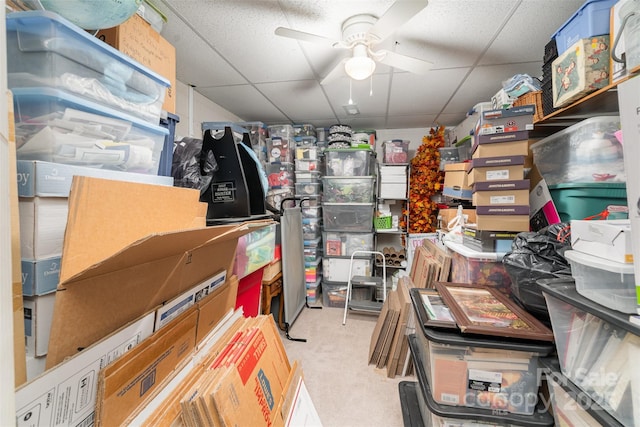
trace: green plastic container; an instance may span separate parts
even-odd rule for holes
[[[566,183],[564,184],[549,185],[550,193],[562,222],[568,222],[573,219],[580,220],[600,213],[606,210],[609,205],[627,206],[627,202],[626,183]]]

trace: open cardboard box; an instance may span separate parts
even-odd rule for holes
[[[273,223],[269,220],[248,222],[206,228],[206,204],[199,202],[199,190],[106,180],[88,177],[74,177],[69,199],[69,212],[63,247],[63,258],[53,317],[47,361],[48,369],[88,347],[118,329],[222,270],[231,276],[238,237],[256,229]]]

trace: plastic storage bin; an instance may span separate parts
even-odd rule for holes
[[[321,206],[306,206],[306,201],[305,204],[301,208],[301,212],[303,219],[306,218],[322,218],[322,210]]]
[[[589,118],[549,136],[531,146],[534,162],[548,185],[571,183],[616,182],[625,182],[625,176],[622,146],[613,134],[621,129],[619,116],[602,116]]]
[[[495,411],[479,408],[455,406],[440,404],[434,400],[425,366],[420,362],[423,358],[422,351],[415,335],[409,335],[409,347],[413,358],[416,375],[418,382],[416,390],[419,410],[424,427],[480,427],[484,426],[491,427],[510,427],[515,426],[538,427],[550,427],[554,425],[554,420],[550,413],[540,402],[532,415],[513,414],[499,410]]]
[[[578,11],[577,11],[553,34],[552,39],[555,39],[557,47],[558,55],[560,55],[576,42],[581,39],[610,33],[610,9],[618,0],[587,0]]]
[[[295,179],[297,183],[315,183],[320,182],[321,178],[321,173],[318,171],[303,171],[295,170]]]
[[[366,176],[371,174],[372,152],[368,150],[342,149],[329,149],[325,151],[325,176]]]
[[[374,237],[373,233],[359,233],[337,232],[327,232],[323,232],[324,254],[328,256],[351,256],[355,250],[370,251],[374,251]]]
[[[457,283],[467,283],[494,287],[506,294],[509,295],[511,291],[511,279],[501,261],[503,254],[499,254],[494,252],[481,252],[475,251],[461,244],[449,241],[445,241],[445,245],[449,250],[452,259],[451,266],[451,281]]]
[[[295,182],[294,167],[293,163],[273,163],[265,165],[265,170],[269,187],[271,188],[294,187]]]
[[[561,372],[566,377],[620,423],[625,426],[637,426],[640,422],[640,416],[637,412],[637,403],[640,397],[640,379],[637,375],[638,370],[636,365],[640,351],[640,327],[629,322],[629,316],[606,308],[580,295],[577,291],[573,281],[557,281],[556,283],[540,285],[548,306]]]
[[[564,425],[596,427],[602,426],[619,427],[623,426],[606,412],[592,399],[561,374],[557,358],[551,356],[538,359],[541,367],[544,371],[549,395],[552,412],[555,420],[556,426],[564,426]]]
[[[615,262],[574,250],[570,250],[563,253],[571,265],[572,275],[576,284],[576,289],[578,293],[585,297],[611,309],[624,313],[635,314],[637,309],[636,286],[633,264]]]
[[[177,124],[180,121],[179,116],[171,113],[167,113],[167,117],[161,117],[160,121],[160,125],[168,129],[169,133],[165,138],[164,147],[162,152],[158,171],[158,175],[163,176],[172,176],[172,165],[174,148],[175,134],[175,129]]]
[[[295,160],[319,160],[320,155],[321,151],[317,146],[298,146],[295,150]]]
[[[269,163],[293,163],[293,153],[294,143],[290,140],[280,137],[270,137],[272,138],[267,139],[267,156]]]
[[[305,261],[305,283],[316,283],[322,276],[322,260],[323,259],[319,258],[314,261]]]
[[[82,97],[86,100],[93,100],[117,110],[135,116],[155,125],[159,123],[166,90],[171,85],[168,80],[103,42],[59,15],[48,11],[27,11],[8,14],[6,18],[7,42],[7,58],[8,86],[12,89],[20,87],[46,87],[64,90]]]
[[[344,308],[346,301],[347,283],[331,283],[324,280],[322,282],[322,288],[323,306],[328,307]],[[353,287],[351,294],[351,301],[366,301],[371,300],[373,288],[361,288]]]
[[[302,222],[303,240],[312,240],[321,237],[321,224],[320,219],[316,218],[303,218]]]
[[[342,177],[323,177],[323,191],[324,201],[331,203],[369,203],[374,201],[374,177]]]
[[[325,203],[323,205],[323,219],[324,229],[328,231],[366,232],[372,231],[373,223],[374,207],[374,203],[350,203],[346,204],[336,203]]]
[[[502,411],[514,414],[533,415],[538,401],[538,357],[547,355],[554,350],[553,344],[522,340],[491,339],[478,335],[465,336],[457,332],[449,332],[425,327],[421,318],[417,324],[421,325],[415,334],[420,354],[420,361],[427,374],[427,382],[431,387],[432,397],[435,402],[445,405],[479,408],[491,411]],[[412,297],[413,304],[418,302]]]
[[[296,196],[304,197],[305,196],[320,196],[322,192],[322,183],[301,183],[295,182],[295,192]]]
[[[332,282],[342,282],[346,284],[349,281],[350,257],[329,257],[325,255],[322,259],[322,263],[325,280]],[[371,258],[354,258],[352,269],[351,276],[371,276],[373,267]]]
[[[404,140],[393,140],[389,141],[383,141],[383,163],[394,164],[403,164],[409,162],[408,151],[410,141]]]
[[[598,214],[606,210],[608,205],[615,205],[626,206],[627,202],[626,183],[593,183],[575,184],[569,183],[565,184],[549,185],[549,189],[552,199],[562,222],[568,222],[571,220],[581,220]]]
[[[319,171],[320,169],[320,164],[319,160],[305,160],[295,159],[295,163],[296,171]]]
[[[61,90],[46,88],[13,88],[14,106],[14,118],[16,126],[17,156],[18,160],[37,160],[157,175],[165,140],[170,130],[158,125],[152,125],[140,118],[125,114]]]

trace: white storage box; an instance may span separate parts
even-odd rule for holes
[[[328,257],[326,256],[322,258],[323,272],[323,276],[326,281],[347,283],[349,279],[350,257]],[[372,258],[354,258],[351,276],[371,276],[372,268]]]
[[[47,294],[55,291],[59,282],[61,261],[61,257],[54,257],[50,258],[37,260],[21,260],[22,276],[22,292],[23,296],[34,296]]]
[[[166,90],[170,85],[170,81],[154,72],[53,12],[43,11],[28,11],[8,14],[6,18],[7,40],[7,56],[8,86],[12,89],[23,87],[48,87],[66,91],[140,118],[152,124],[159,123]]]
[[[611,309],[626,313],[635,314],[637,305],[634,269],[632,264],[614,262],[603,258],[587,254],[575,250],[565,251],[565,256],[571,265],[572,275],[576,283],[576,290],[583,296]]]
[[[13,90],[17,148],[17,159],[22,160],[36,160],[123,171],[157,175],[166,135],[170,134],[167,128],[150,124],[136,117],[128,115],[56,89],[46,88],[19,88]]]
[[[619,263],[633,263],[633,252],[630,221],[627,219],[623,220],[591,221],[593,220],[571,220],[571,244],[573,249],[577,251],[604,258]]]
[[[56,293],[55,292],[44,295],[23,298],[26,345],[26,349],[27,355],[35,357],[43,356],[47,354],[52,320]]]
[[[62,255],[63,242],[68,213],[68,199],[57,197],[34,197],[32,198],[21,198],[19,202],[21,258],[33,260],[54,257]]]

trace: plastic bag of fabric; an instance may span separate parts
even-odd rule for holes
[[[202,140],[188,137],[184,137],[180,141],[176,142],[173,154],[172,165],[172,176],[174,179],[174,186],[197,189],[202,192],[207,188],[211,181],[214,173],[218,168],[215,157],[211,151],[208,152],[205,159],[201,159],[202,151]],[[203,165],[201,169],[201,160]]]
[[[512,243],[511,251],[504,255],[502,262],[511,280],[511,296],[520,305],[535,316],[544,321],[549,319],[546,302],[537,283],[539,279],[571,278],[571,268],[564,256],[564,252],[571,248],[570,241],[564,233],[568,227],[568,223],[559,223],[544,228],[537,232],[523,232],[518,234]]]

